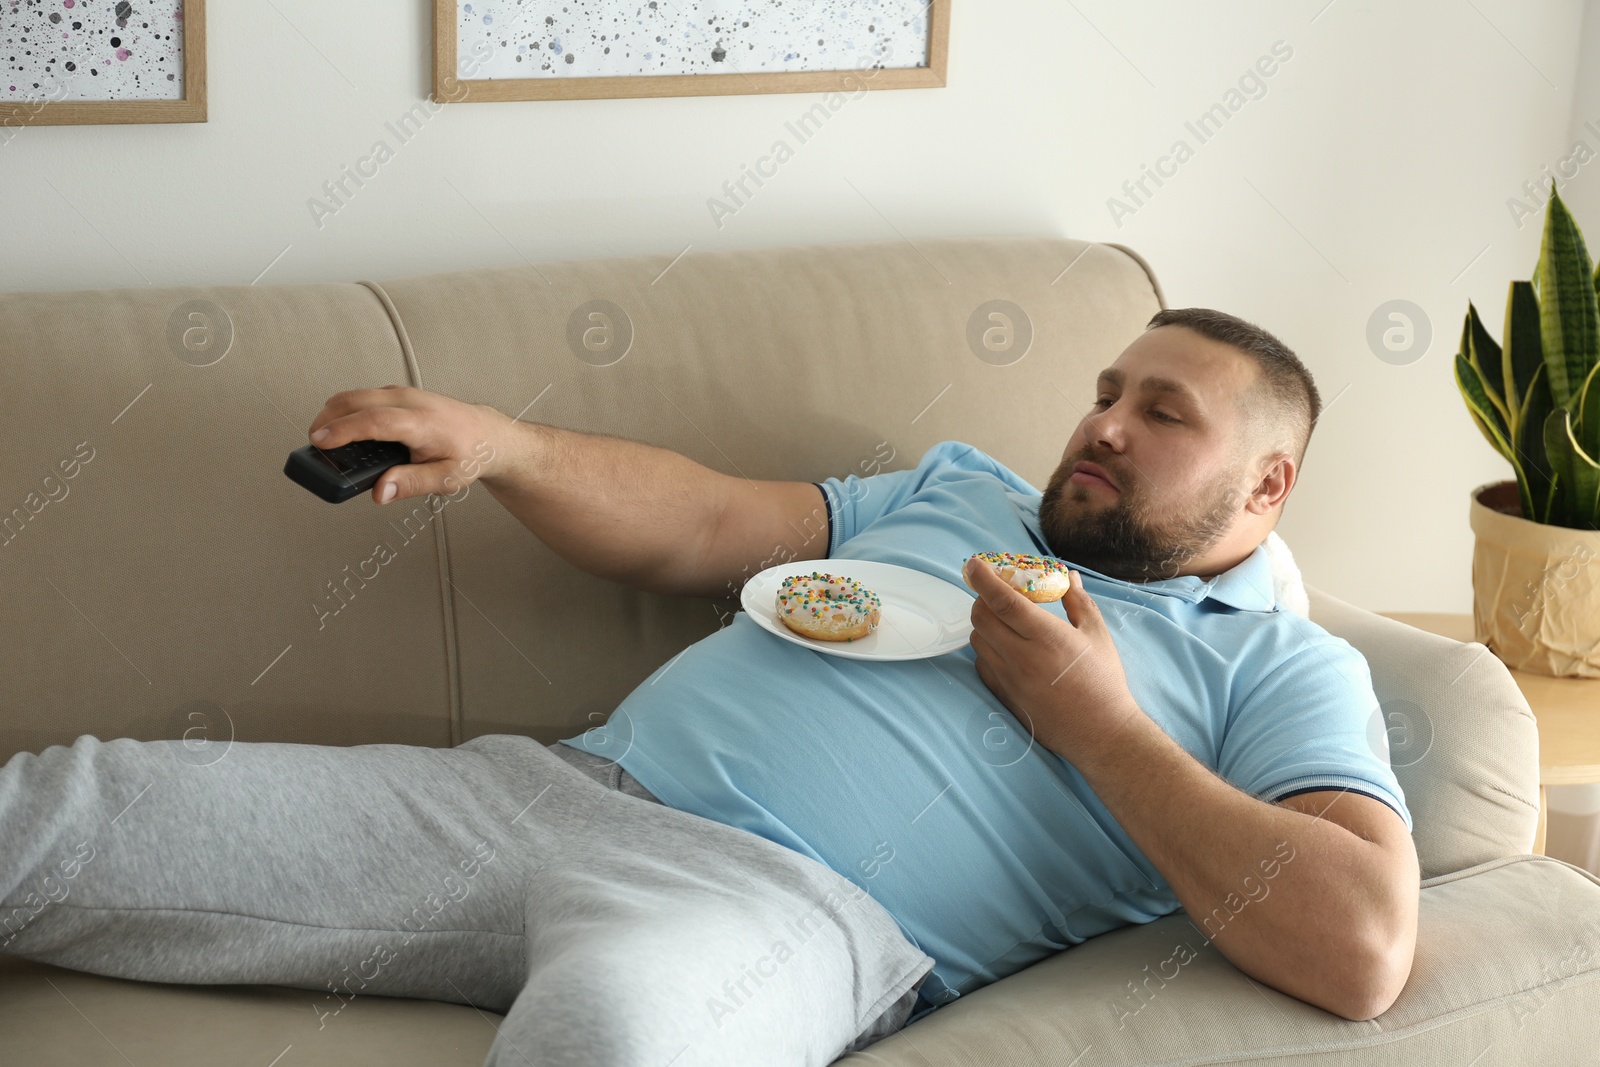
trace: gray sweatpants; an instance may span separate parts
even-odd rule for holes
[[[12,758],[0,770],[0,953],[109,976],[164,982],[302,987],[325,1026],[356,997],[376,995],[448,1001],[506,1014],[485,1064],[554,1067],[826,1064],[903,1026],[932,960],[908,941],[882,906],[832,869],[762,837],[663,805],[616,765],[567,746],[497,733],[446,749],[381,744],[345,747],[239,742],[195,748],[182,741],[100,740],[92,736]]]

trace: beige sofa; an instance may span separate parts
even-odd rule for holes
[[[0,407],[7,430],[1,556],[6,585],[0,759],[79,737],[191,738],[198,753],[236,741],[449,746],[483,733],[524,732],[548,743],[597,723],[658,664],[722,624],[737,602],[670,599],[608,584],[569,567],[481,491],[378,509],[364,498],[333,507],[290,482],[280,469],[327,396],[345,388],[407,382],[543,422],[638,437],[749,478],[811,479],[907,466],[938,440],[971,441],[1041,487],[1087,403],[1094,373],[1115,357],[1163,301],[1150,269],[1129,250],[1063,239],[1003,238],[801,247],[544,264],[358,283],[0,294]],[[1410,724],[1412,761],[1400,768],[1424,875],[1416,967],[1399,1002],[1372,1022],[1348,1022],[1249,979],[1208,946],[1176,976],[1162,966],[1180,942],[1201,943],[1184,912],[1101,936],[966,997],[841,1063],[899,1065],[1498,1064],[1595,1062],[1600,999],[1600,884],[1576,867],[1530,854],[1537,816],[1537,736],[1531,714],[1503,666],[1481,647],[1425,634],[1311,588],[1312,618],[1365,653],[1388,721]],[[464,1005],[368,997],[323,1030],[304,989],[146,985],[0,957],[0,1062],[26,1064],[478,1065],[498,1020]],[[1019,305],[1032,329],[998,352],[968,343],[974,310],[997,298]],[[544,616],[542,605],[583,599],[588,616]],[[370,560],[381,543],[390,557],[374,575]]]

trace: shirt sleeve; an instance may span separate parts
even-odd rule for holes
[[[914,468],[873,474],[867,477],[849,474],[842,478],[832,477],[816,483],[823,492],[829,514],[830,532],[829,555],[877,520],[904,506],[921,488],[953,471],[984,471],[1000,477],[1009,486],[1020,491],[1037,492],[1031,486],[1007,468],[971,445],[956,441],[943,441],[927,450]]]
[[[831,556],[833,544],[833,517],[834,509],[831,496],[827,487],[821,482],[813,482],[822,492],[827,513],[828,543],[823,554],[824,559]]]
[[[1263,678],[1238,708],[1224,734],[1217,773],[1245,793],[1273,804],[1295,794],[1321,789],[1347,789],[1375,798],[1396,811],[1410,831],[1414,826],[1401,788],[1390,764],[1388,743],[1365,657],[1348,642],[1329,636],[1321,640],[1312,639]]]

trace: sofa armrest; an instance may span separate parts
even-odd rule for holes
[[[1413,819],[1422,877],[1429,878],[1533,850],[1539,814],[1539,739],[1536,719],[1506,666],[1481,643],[1455,641],[1370,612],[1308,585],[1312,621],[1360,651],[1367,660],[1378,702],[1370,729],[1389,732],[1391,761]]]
[[[836,1062],[843,1067],[978,1067],[1039,1067],[1129,1065],[1170,1067],[1247,1062],[1252,1067],[1364,1066],[1461,1067],[1493,1043],[1497,1051],[1483,1063],[1572,1063],[1591,1053],[1600,1011],[1600,878],[1548,856],[1511,856],[1423,882],[1415,963],[1405,989],[1390,1010],[1370,1022],[1348,1021],[1249,978],[1210,944],[1182,910],[1150,923],[1122,928],[1087,941],[936,1010],[889,1038]]]

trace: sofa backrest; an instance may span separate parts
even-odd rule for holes
[[[1165,303],[1145,263],[1124,247],[1053,238],[963,238],[641,256],[435,274],[372,282],[0,294],[0,400],[9,446],[0,510],[0,565],[6,572],[0,759],[79,737],[184,738],[195,762],[223,758],[227,740],[452,745],[483,733],[523,733],[547,743],[597,724],[658,665],[724,623],[737,604],[640,593],[576,571],[538,541],[478,486],[459,496],[376,507],[364,498],[330,506],[289,481],[280,471],[328,396],[343,389],[409,383],[537,422],[637,438],[744,478],[810,480],[908,467],[939,440],[967,440],[1042,487],[1093,396],[1093,380]],[[1353,608],[1324,625],[1358,625],[1367,614]],[[1009,302],[1009,318],[989,318],[993,301]]]
[[[445,273],[380,282],[0,294],[0,398],[9,446],[0,509],[0,564],[8,573],[0,757],[79,736],[188,737],[202,760],[205,739],[450,745],[487,732],[522,732],[548,742],[597,724],[656,666],[723,623],[736,604],[639,593],[574,570],[515,521],[479,486],[460,496],[377,507],[365,498],[330,506],[286,479],[281,468],[328,396],[343,389],[410,383],[539,422],[638,438],[749,479],[807,479],[908,466],[938,440],[968,439],[1042,485],[1091,396],[1092,380],[1161,304],[1142,262],[1125,250],[1061,238],[935,240],[632,257]],[[979,359],[967,338],[978,305],[1000,298],[1025,308],[1033,339],[1006,352]],[[609,301],[612,321],[587,318],[594,301]],[[580,616],[543,610],[553,603],[585,605]]]

